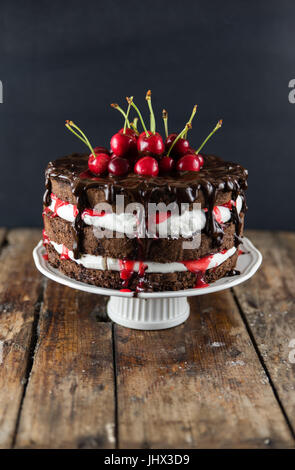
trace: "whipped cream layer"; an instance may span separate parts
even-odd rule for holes
[[[186,238],[190,237],[196,232],[204,229],[206,222],[206,215],[207,209],[198,209],[185,212],[179,215],[172,214],[167,216],[166,214],[158,213],[157,217],[152,217],[151,221],[156,227],[157,232],[161,238],[169,235],[176,238],[180,235]],[[123,233],[130,235],[140,233],[140,224],[137,216],[132,213],[115,213],[99,212],[94,209],[85,209],[82,214],[82,218],[85,224],[98,228],[101,228],[116,232]],[[55,195],[51,193],[51,204],[47,207],[52,213],[69,222],[74,222],[78,212],[77,206],[61,200]],[[218,223],[227,223],[231,218],[231,207],[235,205],[239,215],[242,207],[242,199],[239,195],[236,200],[226,204],[214,207],[214,215]]]
[[[218,253],[208,255],[197,260],[186,261],[180,262],[160,263],[148,261],[127,261],[113,258],[87,254],[83,254],[79,259],[75,259],[74,256],[73,251],[67,249],[64,245],[56,243],[46,238],[46,242],[51,244],[59,255],[61,259],[69,259],[87,268],[92,269],[117,271],[121,272],[124,267],[125,263],[132,263],[132,271],[137,272],[142,271],[144,265],[144,271],[148,273],[169,273],[190,271],[193,272],[204,272],[209,269],[217,267],[224,262],[236,252],[236,247],[233,247],[228,250],[224,250]]]

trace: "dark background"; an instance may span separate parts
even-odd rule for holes
[[[161,110],[165,106],[169,113],[170,131],[180,130],[190,115],[193,104],[198,103],[199,109],[191,136],[192,145],[197,146],[220,118],[224,118],[224,125],[206,147],[207,151],[241,163],[249,169],[249,179],[247,228],[295,230],[293,203],[295,166],[295,106],[288,102],[289,82],[295,75],[295,1],[138,1],[11,1],[1,0],[0,5],[0,79],[3,83],[4,103],[0,105],[0,146],[1,162],[0,179],[1,226],[41,225],[41,200],[44,188],[44,169],[48,161],[64,154],[85,149],[83,145],[64,128],[64,119],[71,119],[80,124],[94,145],[106,145],[114,132],[122,126],[121,115],[108,106],[113,101],[125,104],[125,96],[134,94],[136,102],[148,116],[144,97],[147,89],[152,88],[154,106],[158,119],[158,128],[162,129]]]

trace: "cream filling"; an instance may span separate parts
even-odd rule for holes
[[[204,229],[206,222],[206,215],[205,210],[198,210],[186,211],[180,215],[173,214],[167,219],[157,224],[157,230],[161,239],[169,235],[175,238],[181,235],[185,238],[189,238],[195,233]],[[127,213],[107,213],[103,216],[95,215],[91,215],[87,210],[82,213],[82,218],[85,224],[98,228],[103,228],[115,232],[124,233],[128,235],[134,235],[138,233],[139,229],[138,220],[135,214]],[[52,197],[51,203],[49,209],[63,219],[70,222],[74,222],[76,209],[74,205],[65,203],[60,205],[56,204],[56,198]],[[231,218],[231,212],[229,208],[222,206],[215,206],[214,211],[216,219],[219,223],[227,223]],[[242,206],[242,197],[238,196],[236,202],[237,213],[240,213]]]
[[[120,271],[120,260],[111,258],[87,254],[83,254],[79,259],[75,259],[73,252],[74,251],[68,250],[67,254],[72,261],[82,265],[86,268],[92,269],[105,270]],[[163,273],[184,272],[189,270],[187,268],[182,262],[160,263],[147,261],[143,264],[147,266],[145,272],[150,273]],[[210,269],[218,266],[224,262],[235,253],[237,247],[233,247],[228,250],[211,255],[206,269]],[[57,252],[57,253],[61,254],[63,250],[63,245],[50,241],[50,242]],[[133,271],[138,272],[141,264],[140,262],[134,262]],[[200,267],[203,263],[204,258],[200,258]],[[198,260],[195,260],[195,265],[197,269]]]

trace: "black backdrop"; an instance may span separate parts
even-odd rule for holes
[[[190,113],[193,103],[199,103],[199,109],[191,136],[192,144],[197,145],[220,118],[224,118],[224,125],[208,145],[205,150],[241,163],[249,169],[249,182],[247,227],[295,230],[295,222],[293,214],[295,162],[294,125],[295,105],[288,102],[289,82],[295,75],[295,2],[289,1],[141,1],[137,0],[113,1],[22,1],[0,0],[0,79],[3,84],[3,102],[0,106],[0,150],[1,160],[0,179],[1,225],[40,225],[45,166],[49,160],[70,152],[83,149],[83,145],[64,128],[64,120],[68,118],[80,123],[95,145],[106,145],[111,136],[122,124],[120,114],[108,107],[112,101],[123,102],[126,95],[134,95],[137,103],[145,110],[145,91],[152,88],[154,109],[158,114],[158,127],[162,126],[160,114],[163,105],[169,110],[170,130],[181,129]]]

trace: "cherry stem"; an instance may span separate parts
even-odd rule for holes
[[[165,131],[166,139],[168,136],[168,114],[166,110],[164,108],[162,112],[162,116],[164,123]]]
[[[111,106],[112,107],[117,110],[124,116],[124,117],[126,121],[126,116],[127,118],[127,125],[129,129],[130,127],[130,123],[126,114],[122,108],[116,103],[112,103]]]
[[[137,125],[138,119],[136,116],[133,121],[133,122],[130,123],[130,125],[134,131],[138,134]]]
[[[128,104],[130,99],[131,103],[131,105],[136,111],[138,115],[140,120],[145,133],[146,133],[146,136],[149,137],[149,135],[145,125],[141,114],[138,108],[134,103],[133,100],[132,100],[128,97],[126,97]]]
[[[185,133],[187,133],[188,130],[192,128],[192,127],[191,123],[187,122],[184,128],[178,135],[174,140],[171,145],[167,153],[167,156],[169,156],[171,152],[171,151],[178,140],[183,137]]]
[[[223,120],[219,120],[212,132],[208,135],[201,145],[195,153],[198,154],[200,151],[211,137],[219,128],[221,128]]]
[[[130,97],[130,101],[128,102],[128,106],[126,115],[124,125],[123,133],[126,134],[126,128],[129,114],[133,97]],[[130,125],[129,123],[129,127],[130,129]]]
[[[66,127],[81,140],[88,146],[92,153],[95,158],[96,156],[96,155],[87,137],[86,136],[76,124],[75,125],[73,121],[66,120]],[[82,137],[77,134],[73,129],[73,127],[79,131],[82,136]]]
[[[137,130],[137,128],[138,118],[134,118],[132,122],[130,124],[133,128],[136,132]]]
[[[192,113],[188,122],[191,124],[193,119],[194,119],[194,117],[196,113],[198,106],[199,105],[194,105],[192,112]],[[184,137],[186,140],[187,136],[187,132]]]
[[[86,145],[88,145],[86,141],[83,139],[85,138],[83,138],[71,128],[69,124],[64,125],[75,135]]]
[[[150,112],[150,129],[153,134],[155,134],[156,130],[156,127],[155,118],[152,106],[151,97],[151,90],[148,90],[146,94],[146,100],[147,100]]]

